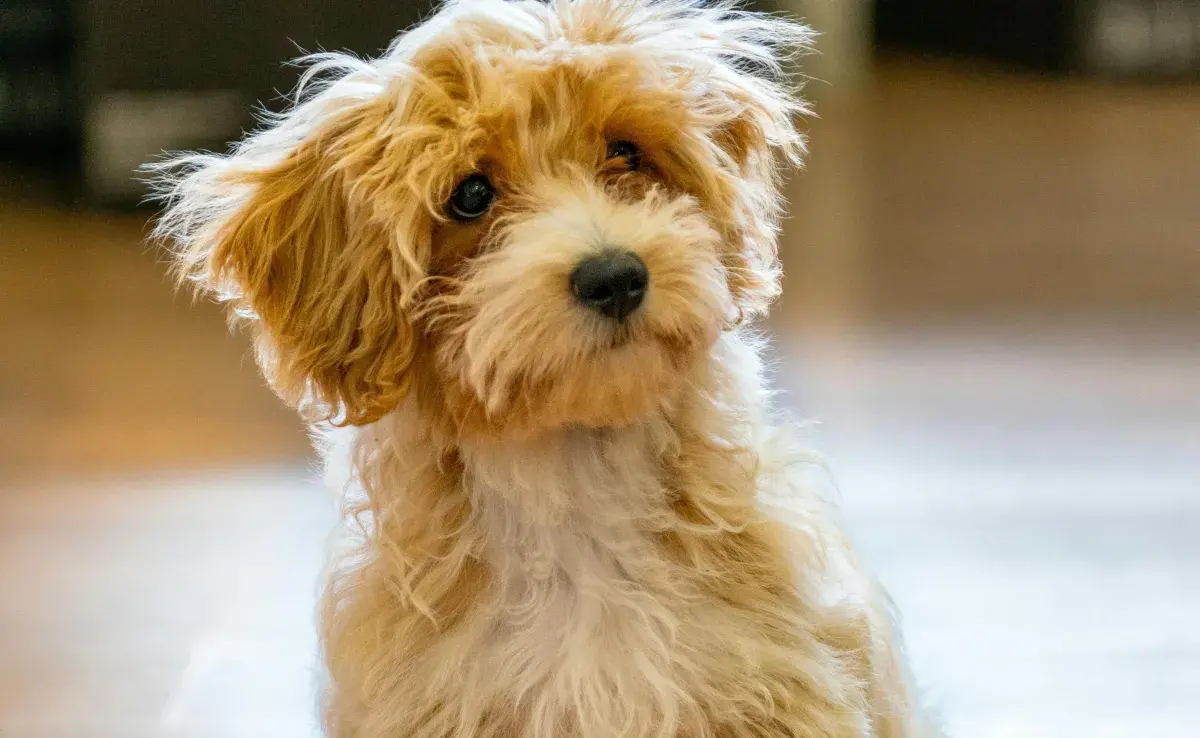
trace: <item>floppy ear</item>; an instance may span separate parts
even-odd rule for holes
[[[367,159],[377,155],[375,109],[365,103],[342,109],[298,107],[274,127],[247,140],[229,156],[192,155],[158,168],[174,168],[163,186],[168,205],[156,228],[156,236],[170,242],[180,278],[195,281],[201,290],[231,304],[236,315],[252,325],[260,367],[277,393],[311,420],[326,420],[341,424],[364,424],[378,419],[400,403],[410,382],[409,369],[415,350],[414,330],[402,312],[407,290],[420,278],[410,256],[397,254],[395,226],[381,226],[364,207],[353,204],[351,184],[361,178]]]
[[[799,85],[788,73],[791,63],[810,48],[813,33],[804,25],[771,16],[736,13],[716,21],[718,41],[711,52],[717,59],[710,76],[708,108],[719,114],[723,122],[716,128],[712,138],[723,154],[725,168],[737,177],[733,220],[743,245],[741,257],[746,261],[745,267],[729,269],[731,283],[744,313],[761,315],[779,291],[779,268],[776,249],[778,226],[784,209],[780,191],[784,165],[799,166],[806,151],[804,137],[797,131],[796,120],[811,112],[799,96]]]

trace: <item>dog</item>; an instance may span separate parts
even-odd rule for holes
[[[828,500],[798,480],[804,453],[770,409],[754,324],[780,292],[776,246],[782,173],[805,153],[796,118],[808,112],[789,81],[790,56],[808,46],[811,32],[797,23],[723,4],[703,6],[688,0],[453,0],[370,61],[339,53],[310,56],[293,105],[225,154],[186,154],[158,166],[165,207],[154,234],[168,244],[180,277],[223,302],[250,328],[265,378],[316,429],[342,429],[317,439],[331,467],[347,464],[346,522],[354,543],[336,557],[322,605],[323,721],[332,738],[906,738],[926,734],[885,595],[856,561]]]

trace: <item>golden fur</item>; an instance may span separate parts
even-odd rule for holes
[[[328,672],[324,722],[333,738],[579,738],[908,737],[921,733],[883,597],[857,567],[826,503],[794,481],[798,453],[768,420],[756,339],[742,323],[764,313],[779,287],[775,247],[780,157],[797,161],[804,148],[792,120],[804,110],[781,75],[779,50],[804,48],[808,31],[783,20],[679,0],[464,0],[448,4],[373,62],[331,54],[314,57],[292,108],[224,156],[195,154],[163,165],[166,211],[156,235],[172,243],[180,274],[227,301],[253,329],[261,365],[273,387],[315,424],[344,428],[320,439],[331,469],[350,459],[347,519],[358,536],[338,559],[324,603],[323,640]],[[611,322],[576,305],[566,284],[579,260],[613,246],[638,253],[652,275],[644,306],[628,322]],[[446,203],[457,183],[474,171],[488,174],[499,196],[486,217],[465,223],[446,218]],[[645,159],[637,172],[605,157],[609,140],[635,141]],[[764,501],[788,497],[786,515]]]

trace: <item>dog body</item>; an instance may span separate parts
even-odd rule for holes
[[[331,468],[348,461],[347,519],[358,538],[336,561],[323,612],[327,731],[335,738],[741,738],[745,737],[898,738],[918,735],[918,721],[883,597],[859,570],[827,503],[796,481],[803,454],[770,421],[755,336],[747,326],[778,293],[779,157],[797,159],[803,148],[792,119],[804,110],[782,78],[778,50],[803,46],[808,32],[782,20],[671,0],[467,0],[448,5],[372,62],[335,54],[316,57],[293,107],[225,156],[193,155],[168,163],[159,236],[171,242],[181,274],[231,304],[253,329],[261,368],[277,392],[317,425],[348,426],[322,442]]]
[[[869,581],[860,576],[827,504],[802,483],[796,470],[812,461],[780,430],[763,423],[756,341],[736,331],[725,335],[669,407],[642,422],[617,429],[571,428],[516,442],[453,443],[431,437],[412,407],[353,433],[351,446],[326,446],[339,463],[348,450],[356,461],[353,477],[385,492],[361,507],[392,513],[366,536],[332,586],[325,615],[326,648],[333,684],[328,716],[334,736],[839,736],[916,736],[918,726],[885,608]],[[764,505],[764,498],[786,503],[786,509]],[[428,529],[431,505],[441,513]]]

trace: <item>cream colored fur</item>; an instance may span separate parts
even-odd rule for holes
[[[455,570],[475,560],[488,571],[489,588],[451,628],[440,629],[416,590],[388,593],[375,577],[424,568],[419,560],[399,564],[378,546],[390,536],[373,516],[413,512],[411,525],[420,525],[422,473],[436,465],[437,450],[406,411],[350,434],[336,430],[325,437],[329,461],[336,467],[348,454],[357,461],[348,481],[344,465],[330,480],[350,491],[351,508],[369,518],[361,546],[335,584],[330,601],[351,609],[327,612],[327,639],[343,680],[373,693],[365,705],[343,693],[334,697],[333,734],[352,736],[587,736],[675,736],[692,738],[758,736],[894,737],[927,735],[907,683],[883,594],[861,573],[828,501],[802,480],[817,460],[795,443],[786,429],[768,425],[755,339],[739,331],[722,338],[677,409],[618,430],[572,428],[516,443],[486,441],[462,446],[461,499],[468,511],[441,553]],[[690,535],[753,537],[788,578],[777,583],[783,597],[748,603],[738,597],[743,572],[688,565],[662,549],[662,534],[682,528]],[[712,486],[692,493],[713,502],[700,521],[680,521],[671,469],[688,461],[688,435],[705,433],[722,450],[717,469],[698,470],[696,482]],[[389,493],[367,502],[355,480],[366,479]],[[683,417],[691,427],[683,435],[675,429]]]
[[[331,738],[910,738],[923,734],[885,598],[857,563],[826,500],[798,482],[806,456],[772,420],[751,323],[778,293],[779,166],[804,152],[793,118],[806,111],[782,73],[781,59],[804,47],[808,30],[784,20],[676,0],[465,0],[450,3],[374,61],[329,54],[316,59],[295,106],[225,155],[192,155],[163,165],[166,209],[156,234],[170,245],[181,276],[225,302],[252,331],[270,385],[317,426],[330,473],[346,487],[347,546],[337,557],[323,605],[322,637],[328,674],[323,717]],[[568,286],[577,263],[611,248],[636,254],[650,273],[644,303],[619,324],[584,307]],[[452,219],[446,201],[465,178],[484,176],[495,187],[495,203],[477,219]],[[637,146],[639,162],[610,154],[613,141]]]

